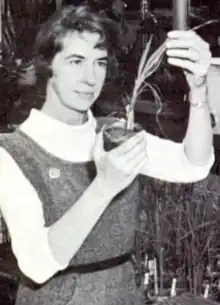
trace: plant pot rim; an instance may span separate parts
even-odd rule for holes
[[[126,120],[124,119],[120,119],[116,118],[116,121],[108,123],[104,128],[104,130],[112,129],[117,128],[122,129],[126,129]],[[137,127],[142,129],[142,126],[137,122],[134,123],[134,127],[138,128]],[[130,131],[129,129],[128,131]],[[134,131],[135,133],[135,130]]]

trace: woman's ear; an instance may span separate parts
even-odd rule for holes
[[[37,74],[41,77],[46,78],[44,77],[48,78],[51,78],[53,74],[52,67],[52,65],[50,64],[41,57],[39,56],[40,57],[36,57],[34,63],[35,69]]]

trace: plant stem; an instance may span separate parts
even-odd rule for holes
[[[134,127],[134,109],[131,105],[127,105],[126,112],[126,119],[127,117],[126,124],[126,130],[128,130],[133,131]]]

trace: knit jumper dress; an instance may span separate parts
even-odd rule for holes
[[[24,174],[35,188],[43,204],[43,209],[46,226],[50,226],[60,218],[75,203],[92,181],[96,174],[94,162],[76,163],[62,160],[47,152],[24,133],[18,129],[3,141],[2,146],[7,150],[17,163]],[[116,267],[92,273],[80,274],[75,273],[63,274],[52,278],[42,285],[36,285],[22,275],[18,290],[15,305],[130,305],[139,305],[141,301],[140,294],[135,284],[134,272],[132,263],[129,261]],[[70,265],[86,264],[99,261],[118,256],[130,251],[134,246],[135,226],[137,222],[137,217],[136,213],[139,202],[139,184],[137,178],[128,188],[114,198],[92,230],[75,256],[71,260]],[[59,177],[52,180],[48,174],[51,168],[58,169],[60,173]]]

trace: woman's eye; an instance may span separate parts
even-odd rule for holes
[[[99,66],[102,67],[107,67],[107,62],[98,62]]]
[[[70,64],[80,65],[82,62],[82,60],[72,60],[71,59]]]

